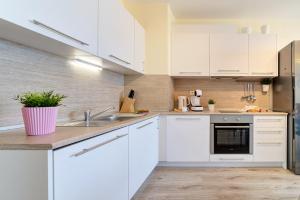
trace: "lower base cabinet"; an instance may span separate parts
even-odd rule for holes
[[[158,153],[159,147],[159,137],[158,122],[158,118],[154,118],[136,124],[129,127],[129,199],[131,199],[154,169],[158,163],[159,151]]]
[[[168,162],[209,162],[210,132],[210,116],[168,116],[167,118],[166,153],[166,158]]]
[[[54,152],[54,200],[81,200],[85,199],[90,200],[127,200],[128,198],[128,128],[124,128],[101,136],[63,148]]]
[[[159,117],[154,117],[114,131],[54,150],[0,150],[0,160],[2,161],[0,167],[0,199],[7,200],[127,200],[132,198],[132,197],[145,181],[156,166],[158,162],[158,121]]]

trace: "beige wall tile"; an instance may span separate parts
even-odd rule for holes
[[[22,123],[22,119],[20,110],[21,105],[12,99],[17,94],[29,91],[54,90],[59,93],[65,94],[68,98],[63,102],[65,106],[60,107],[59,112],[59,119],[73,119],[82,118],[84,110],[91,109],[93,113],[112,105],[118,107],[120,98],[123,94],[124,86],[124,79],[123,75],[104,70],[100,72],[84,68],[70,64],[68,60],[51,54],[6,41],[0,39],[0,126],[5,126],[14,125]]]

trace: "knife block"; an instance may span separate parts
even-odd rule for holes
[[[123,100],[122,107],[121,105],[120,113],[134,113],[135,111],[134,105],[135,103],[135,99],[130,99],[132,98],[125,97]]]

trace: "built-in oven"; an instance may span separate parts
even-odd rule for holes
[[[210,144],[210,148],[211,154],[253,154],[253,116],[247,115],[211,115],[211,129]]]

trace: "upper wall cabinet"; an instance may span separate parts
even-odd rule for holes
[[[0,9],[0,18],[43,35],[84,51],[92,54],[97,55],[97,24],[98,0],[92,0],[88,1],[80,0],[66,0],[62,1],[56,0],[47,1],[31,0],[26,1],[14,0],[2,2]],[[11,35],[17,34],[12,32]],[[24,37],[28,35],[24,35]]]
[[[278,62],[277,41],[277,36],[273,34],[252,34],[250,35],[249,36],[249,63],[250,75],[253,76],[277,76],[278,74],[278,67],[277,60]]]
[[[99,0],[99,11],[99,56],[103,58],[128,68],[133,68],[134,62],[134,19],[132,15],[128,12],[118,0]]]
[[[171,70],[171,76],[209,76],[209,33],[205,33],[200,29],[195,28],[191,27],[179,26],[175,26],[172,33],[171,64],[172,65]]]
[[[244,34],[211,34],[210,39],[210,68],[211,76],[247,76],[249,72],[248,63],[248,35]]]
[[[144,72],[145,54],[145,31],[143,27],[141,26],[137,20],[135,20],[135,24],[134,28],[135,34],[135,43],[134,41],[135,46],[134,51],[134,70],[138,71],[138,72],[142,73]]]

